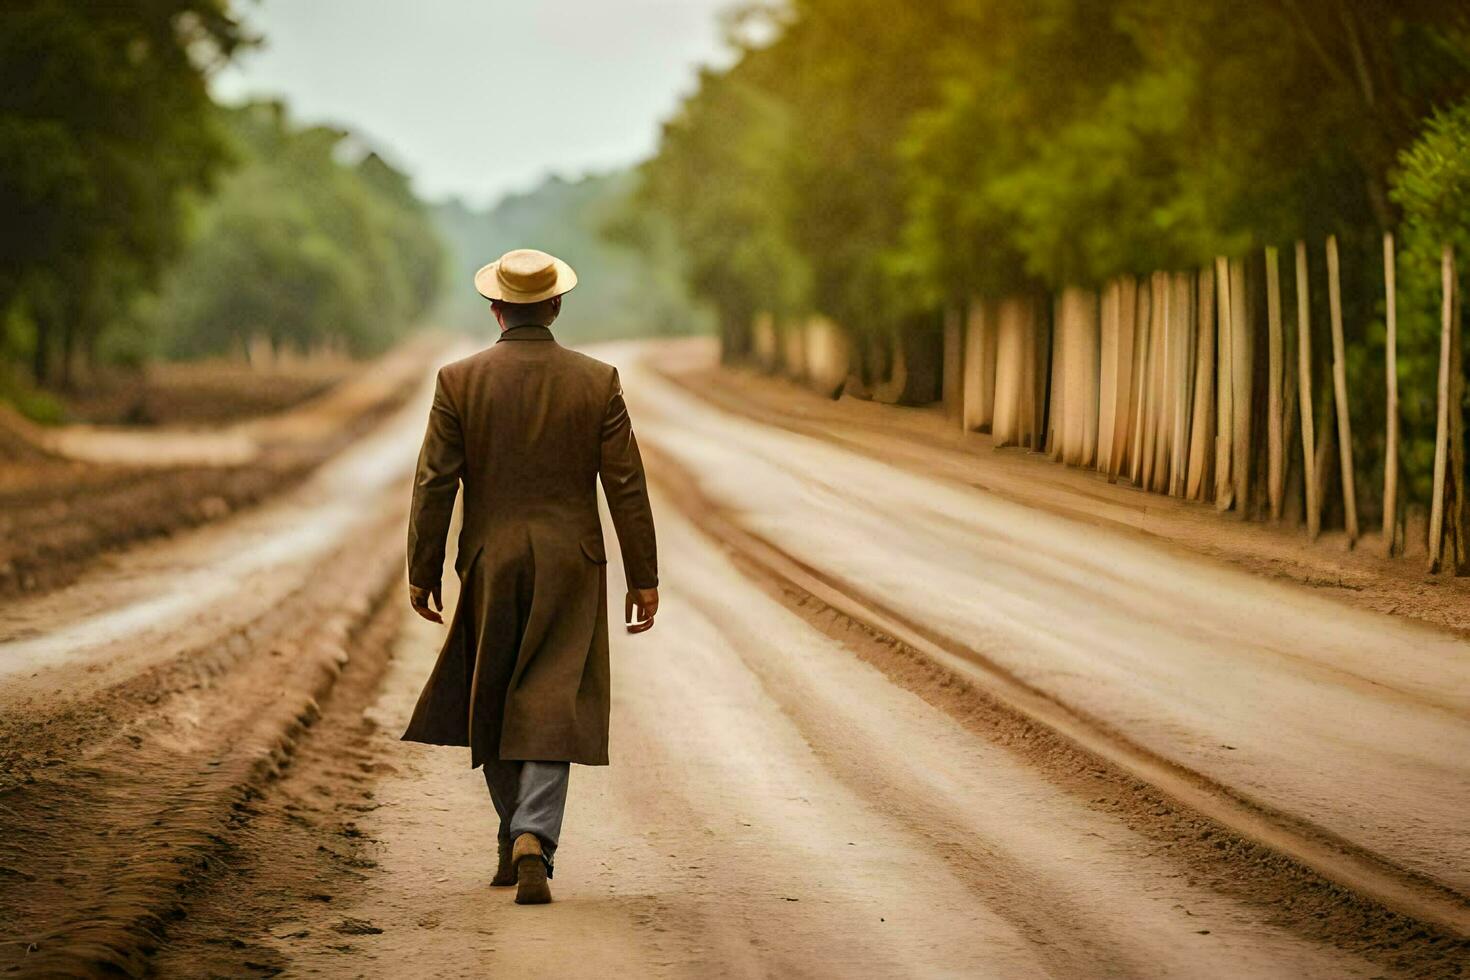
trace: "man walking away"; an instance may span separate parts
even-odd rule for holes
[[[595,486],[601,480],[621,549],[627,582],[625,609],[631,633],[650,629],[658,606],[656,544],[644,473],[616,368],[558,345],[549,329],[577,276],[566,263],[538,250],[515,250],[478,271],[475,286],[491,303],[502,334],[490,348],[441,369],[417,469],[408,528],[409,600],[419,616],[442,623],[441,575],[454,500],[461,483],[465,493],[456,567],[462,589],[444,645],[403,739],[471,748],[471,767],[481,766],[500,822],[496,885],[517,884],[517,904],[549,903],[549,885],[567,794],[570,764],[607,765],[610,700],[605,556]]]

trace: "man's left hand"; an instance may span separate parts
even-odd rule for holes
[[[437,585],[431,589],[409,585],[409,597],[411,606],[418,615],[431,622],[441,624],[443,623],[442,613],[443,607],[441,596],[441,586]],[[438,611],[430,606],[431,601]]]

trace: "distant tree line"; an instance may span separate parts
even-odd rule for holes
[[[70,385],[79,366],[94,365],[116,345],[138,354],[223,350],[248,333],[304,345],[335,337],[356,351],[377,348],[424,306],[438,276],[438,242],[402,176],[365,151],[347,160],[347,134],[324,129],[294,130],[275,106],[226,111],[211,101],[207,77],[252,41],[227,0],[132,0],[118,4],[78,0],[11,0],[0,8],[0,304],[0,362],[26,362],[36,383]]]
[[[737,58],[728,69],[708,70],[664,130],[658,154],[644,167],[643,200],[667,214],[685,251],[692,289],[717,309],[727,354],[746,355],[756,315],[830,317],[851,337],[860,371],[911,335],[937,336],[943,311],[980,298],[1101,286],[1114,276],[1208,267],[1216,256],[1256,256],[1267,246],[1310,240],[1316,263],[1329,233],[1340,242],[1354,418],[1370,462],[1381,448],[1384,417],[1382,233],[1394,230],[1399,243],[1398,362],[1405,433],[1403,467],[1422,495],[1432,469],[1442,244],[1456,247],[1462,271],[1470,262],[1470,4],[1433,0],[1260,0],[949,0],[904,5],[878,0],[785,0],[751,5],[730,21]],[[1322,371],[1331,352],[1322,343],[1315,353]]]
[[[473,288],[474,271],[512,248],[535,246],[562,257],[580,272],[581,279],[555,325],[559,340],[581,342],[638,336],[667,336],[711,331],[710,310],[693,301],[684,278],[683,252],[674,239],[671,223],[662,213],[640,205],[635,196],[639,178],[631,170],[624,169],[567,180],[553,174],[527,192],[508,194],[488,209],[477,209],[456,198],[433,207],[433,219],[450,252],[453,269],[442,301],[435,311],[436,323],[468,331],[488,331],[495,325],[487,303]]]
[[[442,284],[444,253],[426,207],[413,196],[407,178],[341,130],[324,126],[292,127],[281,104],[262,103],[224,111],[237,164],[195,216],[197,229],[176,265],[165,275],[159,295],[144,306],[143,322],[170,354],[188,356],[242,351],[254,341],[267,341],[272,349],[310,350],[327,344],[357,355],[382,350],[435,302]]]

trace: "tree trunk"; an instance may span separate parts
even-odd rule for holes
[[[37,386],[47,386],[51,376],[51,334],[47,317],[43,314],[33,312],[33,320],[35,332],[35,344],[32,361],[32,377]]]

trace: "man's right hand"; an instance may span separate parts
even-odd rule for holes
[[[658,609],[659,599],[657,587],[648,589],[634,589],[627,591],[625,603],[625,625],[629,633],[639,633],[649,630],[654,624],[654,617]],[[637,615],[635,619],[635,608]]]
[[[410,603],[415,612],[423,618],[431,622],[443,624],[442,614],[443,607],[439,586],[429,589],[410,585],[409,589]],[[430,605],[431,600],[438,608],[437,613]]]

